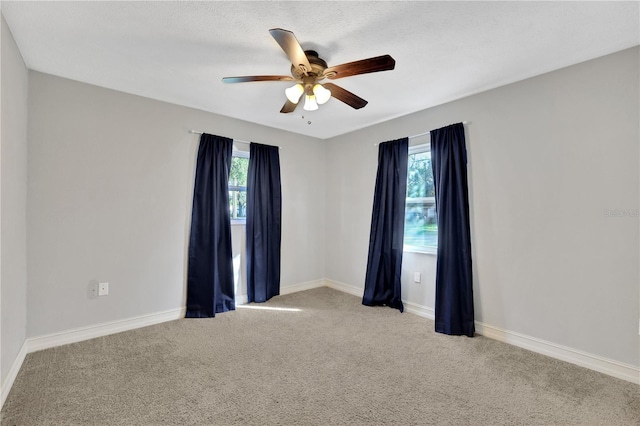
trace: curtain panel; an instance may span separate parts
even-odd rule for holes
[[[438,234],[435,313],[435,331],[443,334],[473,336],[475,331],[472,280],[472,267],[470,233],[469,204],[467,174],[467,156],[463,123],[457,123],[443,128],[431,131],[431,154],[435,188]]]
[[[279,147],[250,143],[250,151],[247,184],[246,243],[247,259],[247,293],[249,302],[264,302],[279,294],[280,288],[281,256],[281,218],[282,204],[279,153]]]
[[[232,153],[232,139],[208,134],[202,134],[198,151],[194,189],[191,228],[188,256],[187,301],[186,318],[214,317],[216,313],[235,310],[234,277],[232,259],[230,218],[228,192],[228,182]]]
[[[375,306],[384,305],[398,309],[402,312],[404,308],[401,298],[401,270],[403,250],[405,210],[406,199],[408,156],[408,137],[392,141],[379,144],[377,177],[376,178],[370,237],[364,294],[362,304],[369,306]]]

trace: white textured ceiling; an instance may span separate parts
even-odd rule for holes
[[[473,94],[620,50],[639,44],[639,2],[183,2],[2,2],[0,6],[27,65],[30,69],[320,138],[328,138]],[[397,61],[395,70],[334,80],[339,85],[369,101],[366,107],[357,111],[334,99],[312,113],[299,108],[292,114],[278,113],[285,101],[284,90],[291,82],[257,82],[227,85],[221,82],[222,77],[248,75],[290,75],[290,62],[267,30],[278,27],[293,31],[304,49],[315,49],[330,66],[389,53]]]

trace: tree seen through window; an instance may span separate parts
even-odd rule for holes
[[[249,158],[234,155],[232,157],[232,161],[229,176],[229,199],[230,215],[231,219],[246,219],[246,191],[248,166]]]
[[[434,251],[437,247],[437,229],[435,205],[435,191],[429,146],[425,146],[411,149],[408,159],[407,180],[407,198],[405,210],[405,221],[404,244],[406,249],[417,251]]]

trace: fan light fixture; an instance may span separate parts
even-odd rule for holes
[[[316,84],[312,86],[310,84],[306,85],[307,89],[305,94],[305,87],[299,83],[286,89],[285,92],[287,99],[294,104],[298,104],[303,94],[305,95],[305,102],[303,108],[308,111],[313,111],[318,109],[318,105],[321,105],[327,102],[331,96],[331,92],[320,84]]]
[[[316,98],[317,103],[321,105],[325,103],[329,100],[331,96],[331,92],[330,91],[319,84],[315,84],[313,87],[313,92]]]
[[[314,95],[305,95],[305,103],[303,107],[303,109],[309,111],[313,111],[318,109],[318,104],[316,100],[316,96]]]
[[[303,85],[299,83],[295,85],[286,89],[285,92],[287,99],[291,102],[295,104],[299,102],[301,96],[304,92],[304,90]]]
[[[325,79],[333,80],[351,76],[395,69],[395,61],[389,54],[346,63],[329,67],[326,61],[320,57],[315,50],[304,50],[292,32],[281,28],[273,28],[268,31],[273,38],[285,53],[291,63],[291,76],[285,75],[262,75],[227,77],[222,78],[223,83],[239,83],[264,81],[293,82],[294,86],[284,89],[287,100],[281,109],[279,113],[293,113],[298,106],[303,95],[305,96],[304,109],[308,111],[318,110],[318,105],[324,104],[332,97],[357,110],[367,105],[367,101],[331,82],[320,83]]]

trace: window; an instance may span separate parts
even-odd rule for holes
[[[405,213],[404,251],[436,253],[437,247],[437,228],[435,204],[435,191],[431,161],[430,144],[409,147],[407,178],[407,195]]]
[[[232,161],[229,176],[229,200],[231,223],[245,223],[246,219],[247,181],[247,177],[249,158],[249,153],[244,151],[234,151],[232,154]]]

